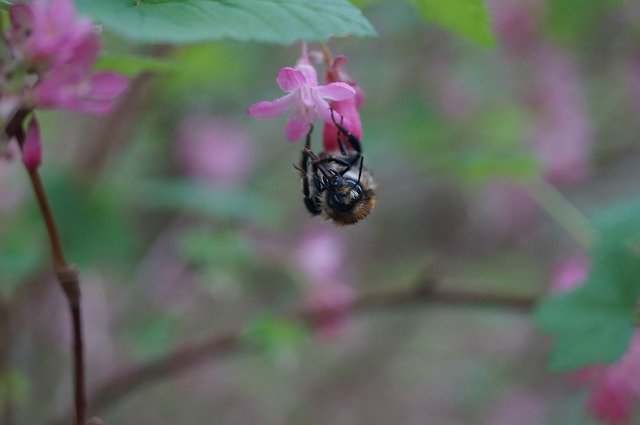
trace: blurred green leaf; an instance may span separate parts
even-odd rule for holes
[[[117,72],[132,77],[144,72],[163,73],[174,71],[177,69],[177,65],[168,59],[162,59],[151,57],[133,55],[115,54],[103,53],[96,62],[95,67],[96,70],[107,70]]]
[[[179,321],[174,317],[167,314],[153,314],[146,317],[140,318],[134,322],[129,331],[128,339],[135,355],[141,359],[146,359],[156,357],[165,353],[173,346],[178,333]]]
[[[82,267],[97,263],[115,264],[125,262],[131,257],[131,252],[137,242],[136,237],[137,233],[133,230],[129,214],[124,204],[126,200],[116,188],[87,186],[64,175],[47,175],[44,179],[49,198],[68,259]]]
[[[258,194],[240,190],[230,190],[188,180],[170,180],[165,181],[151,181],[140,185],[141,190],[137,199],[142,205],[155,208],[182,209],[190,211],[206,216],[221,218],[237,218],[248,219],[267,223],[274,219],[278,214],[275,204],[268,199]]]
[[[443,155],[433,158],[432,163],[434,167],[454,174],[460,178],[471,181],[477,181],[489,179],[527,179],[535,176],[538,172],[538,161],[530,154],[518,152],[493,152],[490,150],[476,150],[470,151],[465,151],[457,154]]]
[[[289,320],[272,316],[263,316],[252,321],[243,331],[242,336],[246,343],[254,347],[265,354],[269,357],[276,360],[288,358],[294,354],[296,349],[308,340],[309,333],[307,327],[301,322],[294,320]]]
[[[609,11],[614,9],[616,5],[622,4],[622,0],[590,0],[587,8],[584,0],[556,0],[548,2],[547,10],[547,23],[549,28],[555,35],[564,40],[583,41],[595,33],[594,28],[607,17]]]
[[[322,40],[341,35],[375,36],[375,30],[358,9],[346,0],[325,0],[321,2],[310,0],[107,0],[75,0],[79,10],[123,36],[137,42],[164,43],[190,43],[228,38],[243,41],[251,40],[287,44],[300,39],[313,40]]]
[[[9,299],[17,287],[36,269],[41,259],[43,235],[41,232],[45,231],[42,223],[37,223],[29,219],[28,215],[19,223],[15,223],[0,236],[0,298]]]
[[[14,368],[10,368],[1,373],[0,374],[0,405],[10,402],[16,404],[20,404],[25,401],[29,393],[29,379],[19,370]]]
[[[489,15],[482,0],[412,0],[416,5],[424,18],[435,23],[483,46],[493,46],[495,43],[495,38],[491,29]]]
[[[541,328],[556,335],[557,339],[551,358],[551,367],[558,370],[573,369],[590,364],[609,363],[617,360],[627,349],[638,318],[637,302],[640,297],[640,203],[627,201],[597,215],[593,221],[598,231],[598,239],[591,252],[592,266],[589,277],[584,285],[569,293],[554,296],[541,303],[536,313],[537,322]]]

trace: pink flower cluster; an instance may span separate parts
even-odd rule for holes
[[[545,2],[541,0],[489,0],[488,5],[492,14],[495,29],[505,50],[507,59],[513,59],[515,67],[527,70],[526,80],[520,84],[525,87],[523,103],[530,108],[535,118],[529,140],[530,145],[540,161],[544,178],[555,185],[569,185],[582,183],[587,179],[591,166],[593,151],[594,137],[589,118],[579,69],[570,56],[559,48],[546,42],[541,35],[539,21],[544,12]]]
[[[321,118],[325,124],[325,150],[338,149],[335,133],[336,129],[333,120],[343,125],[357,137],[361,137],[361,127],[359,115],[356,109],[362,104],[362,95],[358,85],[345,74],[342,67],[346,59],[342,56],[335,59],[327,71],[327,85],[318,85],[317,73],[310,61],[305,44],[303,44],[302,53],[295,67],[284,67],[279,70],[276,80],[281,89],[288,94],[272,101],[261,101],[250,106],[247,111],[250,116],[260,119],[268,119],[282,114],[287,111],[291,111],[285,130],[285,137],[291,141],[298,141],[306,135],[310,127],[317,118]]]
[[[348,311],[355,297],[355,292],[345,280],[345,261],[346,249],[343,241],[332,228],[315,224],[308,228],[296,250],[296,264],[309,285],[304,304],[306,310],[312,318],[315,331],[325,338],[333,338],[345,328],[348,316]]]
[[[0,63],[0,117],[6,124],[19,110],[30,111],[37,108],[56,109],[97,114],[104,114],[111,110],[117,97],[124,91],[128,84],[128,78],[113,72],[93,72],[91,69],[98,57],[101,47],[98,31],[89,20],[77,18],[72,0],[35,0],[29,3],[12,5],[9,9],[10,26],[3,37],[10,55]],[[29,124],[22,150],[25,163],[31,170],[39,165],[41,158],[40,138],[37,121],[33,115]]]
[[[616,362],[608,365],[592,365],[581,369],[572,375],[573,382],[578,385],[591,387],[592,391],[587,402],[587,410],[600,420],[610,425],[619,425],[628,423],[631,418],[633,406],[640,401],[640,331],[637,330],[632,338],[628,351]],[[579,286],[585,281],[588,274],[589,262],[586,255],[577,255],[560,264],[553,273],[551,284],[551,290],[559,292],[566,292]]]

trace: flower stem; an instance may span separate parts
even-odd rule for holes
[[[79,274],[77,269],[66,261],[62,245],[49,203],[37,168],[32,170],[27,170],[37,201],[38,205],[46,227],[52,253],[56,276],[63,290],[68,302],[71,318],[73,341],[72,352],[74,367],[74,377],[75,425],[86,425],[86,398],[84,360],[84,347],[82,331],[82,319],[80,307],[80,295]],[[24,132],[22,128],[24,119],[28,116],[30,111],[19,110],[4,130],[8,136],[16,138],[21,147],[24,142]]]
[[[595,238],[595,232],[588,220],[572,203],[568,201],[564,195],[551,185],[543,181],[539,181],[527,186],[529,194],[539,206],[543,209],[579,243],[584,248],[589,250]]]
[[[84,347],[82,331],[82,319],[80,307],[80,296],[79,275],[77,269],[67,263],[59,236],[40,176],[37,170],[29,171],[29,176],[47,229],[57,277],[60,284],[66,296],[69,306],[72,322],[73,345],[72,349],[74,364],[74,383],[75,425],[85,425],[86,405],[84,370]]]

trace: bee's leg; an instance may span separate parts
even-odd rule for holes
[[[343,118],[341,118],[341,122],[340,124],[336,122],[333,109],[331,109],[331,115],[333,122],[336,127],[338,131],[338,142],[340,146],[341,153],[346,154],[346,150],[343,142],[340,135],[344,136],[351,146],[356,152],[360,154],[362,153],[362,149],[360,140],[348,131],[342,124]]]
[[[314,161],[312,161],[312,165],[316,166],[319,164],[332,162],[340,165],[347,166],[351,166],[350,162],[339,158],[336,158],[332,156],[326,156]]]
[[[303,185],[304,205],[311,215],[319,215],[321,211],[317,202],[315,193],[312,197],[310,189],[310,179],[308,170],[308,166],[310,161],[306,149],[302,151],[300,166],[299,171],[300,169]],[[313,128],[311,126],[306,138],[306,147],[310,147],[311,133]],[[313,179],[317,190],[318,184],[316,180],[319,179],[317,175],[316,166],[314,165]]]

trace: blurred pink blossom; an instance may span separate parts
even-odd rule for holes
[[[179,161],[190,174],[198,179],[208,182],[226,186],[242,185],[250,174],[255,159],[255,155],[249,135],[244,129],[229,122],[206,115],[193,115],[184,119],[180,126],[178,134],[177,155]]]
[[[349,84],[337,82],[321,86],[318,85],[316,70],[311,64],[306,54],[306,46],[303,46],[303,51],[301,57],[295,67],[284,67],[279,70],[276,80],[280,88],[288,94],[273,101],[261,101],[250,106],[247,111],[250,116],[260,119],[268,119],[282,114],[286,111],[292,110],[286,125],[285,134],[288,140],[297,141],[305,136],[311,124],[319,117],[326,122],[332,122],[329,104],[326,100],[335,101],[346,100],[356,95],[355,91]]]
[[[535,68],[535,78],[531,98],[533,108],[538,112],[538,118],[531,135],[532,146],[542,162],[544,175],[551,183],[566,185],[579,183],[585,180],[590,170],[593,151],[593,131],[589,122],[579,74],[571,60],[563,53],[551,47],[542,47],[531,54],[531,61]]]
[[[329,103],[330,107],[335,111],[334,116],[336,122],[342,125],[358,139],[362,139],[362,128],[359,110],[364,101],[364,96],[359,83],[355,80],[344,70],[344,66],[347,60],[345,56],[340,55],[334,59],[331,65],[326,72],[326,82],[330,84],[332,83],[341,82],[348,84],[355,90],[355,96],[349,98],[344,100],[336,100]],[[325,151],[339,150],[337,128],[333,122],[326,121],[323,128],[323,146]],[[347,150],[352,147],[346,146]]]
[[[346,253],[346,247],[343,241],[336,232],[334,228],[318,224],[314,224],[305,231],[295,251],[295,263],[309,285],[306,294],[303,304],[313,321],[315,330],[322,336],[326,338],[333,338],[343,331],[347,323],[349,309],[355,297],[355,293],[345,280]]]
[[[90,73],[80,69],[54,69],[34,88],[34,98],[37,105],[42,108],[55,108],[78,112],[83,112],[100,115],[107,113],[112,109],[118,96],[125,90],[128,84],[128,78],[113,72],[104,72]]]
[[[18,98],[26,110],[36,107],[47,108],[55,108],[99,114],[104,114],[112,108],[116,99],[127,88],[128,78],[113,72],[92,72],[91,68],[97,59],[101,48],[98,32],[89,20],[76,17],[72,0],[54,0],[50,1],[36,0],[30,3],[17,4],[9,7],[10,26],[5,35],[13,56],[10,68],[26,69],[25,72],[3,72],[3,78],[17,80],[4,85],[1,95],[2,103]]]
[[[588,411],[600,420],[610,425],[617,425],[628,423],[631,416],[633,405],[640,401],[640,330],[636,330],[627,351],[617,362],[606,365],[593,365],[585,367],[572,374],[572,380],[575,384],[592,388],[587,404]],[[588,276],[589,260],[585,254],[581,253],[570,258],[557,266],[552,275],[551,284],[552,291],[566,292],[582,285]]]
[[[507,58],[512,57],[517,67],[527,70],[526,79],[521,85],[529,88],[525,99],[535,114],[534,127],[530,136],[530,142],[542,165],[542,173],[549,182],[560,185],[569,185],[583,182],[587,177],[590,169],[593,151],[593,131],[591,127],[583,92],[579,71],[569,55],[558,48],[545,42],[538,28],[538,19],[546,4],[545,0],[491,0],[487,3],[491,11],[495,29],[507,53]]]
[[[9,7],[10,27],[6,34],[8,42],[14,56],[27,61],[39,67],[44,66],[56,67],[66,65],[74,56],[78,57],[80,52],[91,46],[97,50],[99,46],[98,36],[89,20],[76,18],[72,0],[54,0],[47,2],[40,0],[36,0],[28,4],[19,4]],[[84,65],[90,66],[92,62]]]
[[[590,263],[589,257],[586,254],[581,252],[574,255],[557,264],[552,272],[551,281],[551,290],[555,292],[567,292],[580,286],[587,280]]]
[[[525,53],[535,43],[539,35],[538,30],[538,18],[546,0],[488,0],[487,5],[491,13],[493,26],[502,45],[511,52],[518,54]]]

